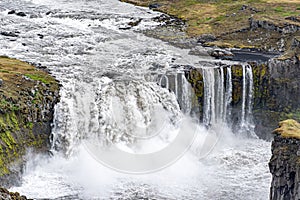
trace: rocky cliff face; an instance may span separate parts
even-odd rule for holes
[[[3,200],[27,200],[27,197],[19,194],[18,192],[11,192],[4,188],[0,188],[0,199]]]
[[[253,100],[253,118],[255,126],[255,133],[261,138],[269,140],[273,137],[270,133],[277,127],[277,122],[285,119],[292,118],[300,121],[300,107],[299,103],[300,89],[300,66],[299,59],[295,56],[291,58],[282,60],[274,58],[269,60],[267,63],[248,63],[252,66],[253,74],[254,93]],[[232,71],[233,89],[233,100],[232,104],[233,108],[240,108],[242,98],[243,80],[242,65],[231,66]],[[187,76],[195,91],[198,101],[198,106],[200,111],[199,115],[201,119],[202,114],[204,86],[201,69],[195,69],[191,68],[187,74]],[[232,112],[232,121],[234,122],[240,117],[239,113]],[[220,64],[220,67],[227,67],[223,64]],[[226,80],[226,71],[223,76]]]
[[[54,107],[59,99],[59,83],[45,72],[37,69],[27,63],[5,57],[0,57],[0,78],[2,83],[0,86],[0,185],[7,186],[18,182],[20,173],[22,170],[23,156],[29,148],[39,151],[45,151],[49,145],[49,138],[51,131],[51,124],[53,119]]]
[[[289,200],[300,199],[300,125],[297,121],[293,120],[287,120],[280,122],[279,127],[274,132],[275,135],[274,140],[272,143],[272,155],[271,159],[269,163],[269,167],[273,177],[270,192],[270,200]]]
[[[299,103],[300,89],[300,66],[299,59],[295,56],[291,58],[283,60],[277,59],[272,59],[263,67],[258,65],[255,69],[257,70],[255,80],[256,80],[255,87],[254,116],[254,120],[256,127],[256,131],[262,138],[267,139],[273,138],[271,134],[267,134],[272,132],[277,126],[277,122],[290,118],[300,120],[300,107]]]

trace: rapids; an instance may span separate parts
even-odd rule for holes
[[[211,68],[198,64],[205,59],[208,63],[211,58],[201,58],[189,55],[187,49],[179,49],[159,40],[147,37],[139,31],[154,28],[160,24],[152,20],[158,13],[145,8],[137,7],[114,0],[0,0],[0,15],[1,31],[16,33],[17,37],[0,36],[0,55],[5,55],[33,63],[39,66],[45,66],[61,83],[61,100],[56,106],[51,140],[53,156],[27,154],[28,160],[20,186],[12,188],[30,198],[45,199],[237,199],[249,200],[268,199],[271,176],[268,170],[268,162],[270,155],[270,143],[244,133],[251,131],[251,119],[252,77],[251,68],[245,64],[243,68],[243,104],[241,112],[241,134],[235,135],[229,128],[231,111],[230,107],[232,88],[230,68]],[[192,108],[193,90],[184,75],[184,68],[171,68],[175,65],[191,65],[202,69],[204,73],[205,95],[204,123],[199,122],[195,116],[190,116]],[[148,163],[146,167],[135,158],[129,166],[123,165],[116,167],[116,163],[103,159],[110,147],[114,147],[126,154],[118,155],[145,155]],[[9,10],[24,11],[28,16],[22,17],[7,14]],[[137,26],[127,29],[128,23],[140,21]],[[160,159],[156,160],[157,156],[149,161],[149,155],[157,155]],[[165,147],[173,147],[168,153],[164,153]],[[121,162],[124,158],[119,156],[113,159]],[[188,141],[178,136],[188,135]],[[139,174],[132,173],[137,169],[141,170]]]

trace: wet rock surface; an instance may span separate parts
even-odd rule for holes
[[[272,156],[269,163],[269,167],[273,177],[271,186],[270,195],[270,200],[290,200],[299,199],[300,197],[300,148],[300,125],[297,121],[293,120],[287,120],[280,123],[278,128],[274,131],[275,136],[272,145]]]
[[[0,186],[0,199],[3,200],[30,200],[26,198],[26,196],[21,195],[17,192],[11,192],[4,188],[1,188]]]
[[[28,147],[40,152],[47,151],[49,144],[49,138],[51,131],[51,124],[53,120],[54,108],[59,99],[58,90],[59,86],[56,80],[45,72],[37,69],[33,66],[15,59],[11,59],[7,57],[0,57],[0,79],[2,83],[0,89],[0,182],[2,186],[8,186],[19,183],[24,161],[24,156]]]

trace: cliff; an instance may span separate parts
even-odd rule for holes
[[[20,174],[22,170],[22,166],[24,162],[23,157],[26,152],[26,150],[30,148],[37,151],[46,151],[49,146],[49,138],[51,131],[51,124],[53,119],[54,107],[59,99],[59,85],[57,81],[46,72],[38,69],[28,63],[2,56],[0,59],[0,182],[2,186],[8,186],[12,184],[18,183]]]
[[[276,128],[278,122],[287,119],[292,118],[296,120],[300,121],[300,107],[299,103],[300,91],[300,65],[299,60],[295,55],[293,58],[284,60],[276,59],[271,59],[265,67],[265,70],[262,71],[263,68],[258,66],[257,70],[261,71],[259,77],[256,71],[255,80],[257,81],[255,85],[255,89],[254,116],[256,127],[257,132],[267,136],[262,138],[270,139],[271,137],[270,133]]]
[[[273,177],[271,186],[270,195],[270,200],[289,200],[300,199],[300,147],[300,125],[297,121],[293,120],[287,120],[280,122],[279,127],[273,133],[275,134],[274,139],[272,143],[272,155],[271,159],[269,163],[269,167]]]
[[[298,35],[300,34],[300,19],[298,16],[300,12],[300,2],[287,0],[279,1],[267,1],[269,0],[255,1],[246,0],[238,1],[231,0],[209,1],[197,1],[191,0],[187,1],[179,0],[174,1],[156,0],[120,0],[142,6],[147,6],[151,9],[160,11],[168,14],[172,17],[165,15],[155,18],[155,20],[162,21],[164,25],[152,30],[145,31],[145,35],[161,39],[181,48],[190,48],[190,54],[204,56],[210,55],[216,58],[237,60],[249,63],[253,67],[254,83],[253,116],[256,134],[261,138],[271,140],[273,136],[270,133],[277,127],[277,122],[285,119],[292,118],[300,121],[300,106],[297,101],[300,94],[300,64],[299,60],[300,56],[300,40]],[[232,106],[238,109],[241,105],[242,77],[242,66],[233,66],[233,101]],[[194,70],[189,73],[188,78],[192,77],[191,83],[195,90],[198,101],[198,110],[200,118],[202,117],[203,97],[203,78],[201,74],[201,70]],[[213,48],[209,51],[203,52],[197,48],[199,46],[227,47],[228,49],[219,49]],[[233,113],[232,118],[233,122],[241,116]],[[274,51],[281,55],[273,58],[276,54],[271,55],[269,51]],[[233,50],[232,48],[245,48],[245,50]]]
[[[253,76],[253,119],[255,126],[255,133],[261,138],[270,140],[274,137],[271,133],[277,126],[277,122],[290,118],[292,118],[300,121],[300,106],[298,101],[300,94],[300,64],[297,57],[293,57],[292,59],[281,60],[277,58],[271,59],[266,63],[258,63],[252,62],[248,64],[252,66]],[[241,65],[236,65],[232,66],[231,65],[233,86],[232,101],[233,112],[231,116],[231,120],[234,124],[240,116],[240,112],[234,112],[241,109],[243,82],[243,74]],[[201,69],[191,68],[186,75],[193,87],[198,100],[199,113],[200,119],[202,115],[204,91],[203,77]],[[224,80],[227,77],[226,70],[224,70]],[[223,64],[218,64],[222,67],[227,67]]]

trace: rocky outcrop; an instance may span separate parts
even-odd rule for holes
[[[17,192],[10,192],[6,189],[4,188],[0,188],[0,199],[3,200],[27,200],[26,196],[21,195]]]
[[[6,57],[0,57],[0,79],[2,79],[2,84],[0,87],[0,183],[3,187],[18,183],[20,179],[20,175],[24,161],[23,156],[28,148],[32,148],[33,151],[46,151],[49,146],[49,138],[51,131],[51,124],[53,119],[54,107],[59,99],[59,85],[57,81],[45,72],[37,69],[33,66],[15,59],[11,59]]]
[[[292,59],[281,60],[275,58],[271,59],[266,63],[258,63],[254,62],[248,63],[252,66],[253,74],[253,88],[254,92],[253,99],[253,119],[255,126],[255,133],[261,138],[270,140],[274,137],[270,134],[277,126],[277,122],[290,118],[300,120],[300,107],[299,103],[300,91],[300,66],[298,58],[294,56]],[[230,66],[232,70],[233,98],[232,106],[234,110],[240,110],[241,108],[243,83],[243,74],[241,65]],[[191,68],[188,73],[187,76],[195,91],[198,101],[198,105],[200,112],[199,116],[202,117],[203,99],[204,87],[201,69],[195,69]],[[241,115],[237,112],[232,112],[232,122],[235,123]],[[226,67],[229,65],[221,62],[214,66]],[[224,70],[224,78],[226,81],[226,70]]]
[[[253,111],[256,127],[256,131],[259,135],[261,137],[265,139],[270,139],[273,137],[269,133],[276,128],[278,122],[289,118],[293,118],[300,121],[300,107],[299,103],[300,89],[300,64],[298,58],[294,56],[293,58],[284,60],[274,59],[269,60],[268,65],[261,65],[254,68],[255,72],[255,90],[254,113]]]
[[[262,28],[271,31],[276,31],[280,33],[286,34],[290,33],[294,33],[300,30],[300,23],[299,25],[298,21],[292,20],[290,20],[294,18],[290,17],[285,20],[279,21],[273,21],[270,19],[256,19],[250,18],[249,21],[251,30],[252,29]]]
[[[300,125],[297,121],[293,120],[286,120],[279,123],[279,127],[273,133],[275,134],[274,139],[272,143],[272,155],[271,159],[269,163],[270,172],[272,173],[272,182],[270,190],[270,200],[293,200],[300,199]]]

